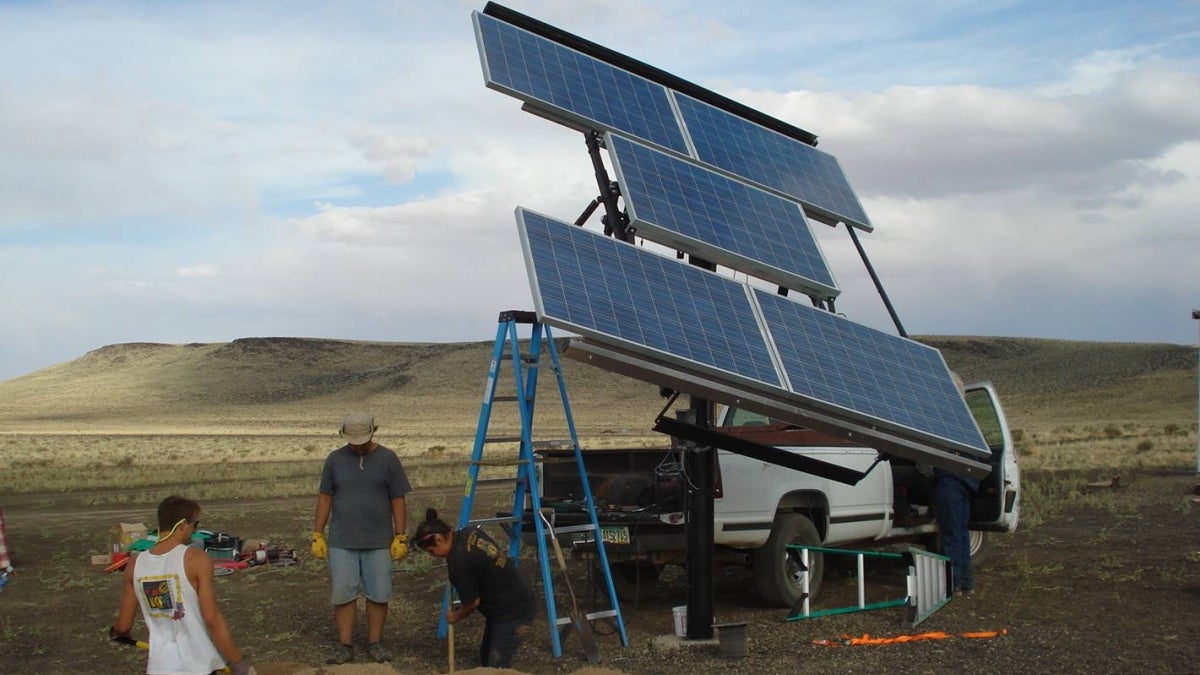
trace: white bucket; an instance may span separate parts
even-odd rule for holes
[[[682,638],[686,637],[687,615],[687,606],[676,606],[672,608],[675,635]]]

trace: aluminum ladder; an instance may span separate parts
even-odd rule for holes
[[[500,523],[510,537],[508,558],[518,564],[526,500],[530,502],[536,536],[539,564],[554,657],[562,657],[562,628],[571,624],[570,616],[560,616],[554,592],[552,558],[546,546],[552,530],[559,535],[577,532],[592,532],[610,609],[585,613],[588,622],[603,618],[613,618],[623,647],[628,647],[628,637],[613,583],[602,538],[593,534],[600,531],[595,507],[570,407],[558,352],[549,327],[539,322],[533,312],[512,310],[499,313],[499,320],[468,471],[467,483],[457,525],[458,529],[477,524]],[[539,367],[547,355],[555,376],[577,468],[583,488],[589,522],[578,526],[547,528],[538,516],[542,509],[534,448],[541,445],[533,440],[534,407]],[[514,465],[517,469],[511,517],[471,519],[481,466]],[[516,401],[520,417],[520,436],[488,436],[495,402]],[[519,443],[516,460],[489,461],[484,459],[484,448],[491,443]],[[511,363],[516,396],[497,396],[496,391],[504,362]],[[444,639],[448,632],[445,616],[450,600],[448,587],[443,600],[437,636]],[[521,354],[520,325],[529,325],[528,352]]]
[[[861,551],[792,544],[787,546],[789,556],[796,556],[801,568],[802,591],[800,598],[790,611],[785,620],[793,621],[823,616],[894,607],[905,607],[903,624],[908,627],[915,626],[951,601],[948,583],[950,562],[949,557],[911,546],[905,552]],[[827,609],[815,610],[810,609],[809,578],[809,562],[812,553],[851,555],[856,557],[858,605]],[[905,597],[867,604],[866,600],[864,558],[887,559],[902,559],[908,564]]]

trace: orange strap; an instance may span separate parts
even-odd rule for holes
[[[868,633],[858,637],[844,635],[839,639],[819,639],[813,640],[813,645],[834,647],[839,646],[896,644],[937,639],[946,639],[956,637],[973,639],[992,638],[1008,634],[1005,628],[998,631],[981,631],[952,634],[941,631],[935,631],[917,634],[903,635],[892,637],[871,637]]]
[[[998,631],[987,631],[971,632],[959,634],[959,637],[977,639],[988,638],[992,638],[1007,634],[1007,629],[1002,629]]]

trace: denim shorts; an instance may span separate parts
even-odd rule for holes
[[[332,582],[331,603],[336,606],[355,601],[361,588],[368,601],[382,604],[387,603],[391,596],[393,567],[389,549],[346,549],[329,547],[327,560]]]

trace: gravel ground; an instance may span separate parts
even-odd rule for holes
[[[1040,515],[1027,507],[1027,524],[1015,534],[998,537],[990,561],[977,572],[978,590],[972,597],[954,600],[915,629],[903,628],[899,609],[875,610],[787,623],[784,610],[762,607],[743,573],[727,569],[718,578],[715,607],[718,622],[747,622],[747,653],[742,659],[723,659],[716,644],[669,647],[661,637],[672,632],[671,607],[686,603],[686,574],[669,568],[649,601],[622,606],[630,644],[624,649],[609,625],[596,627],[606,662],[590,672],[574,636],[566,636],[563,658],[552,657],[546,622],[535,624],[515,666],[523,673],[726,673],[732,669],[746,672],[943,673],[949,672],[1060,673],[1171,673],[1200,671],[1200,553],[1200,526],[1192,496],[1193,476],[1140,475],[1124,478],[1125,487],[1101,492]],[[89,673],[135,673],[144,671],[144,653],[107,643],[104,633],[115,615],[120,579],[88,565],[88,556],[103,549],[108,526],[118,518],[151,521],[150,508],[98,515],[64,507],[49,497],[6,510],[9,543],[18,573],[0,594],[0,672],[8,674]],[[319,667],[334,639],[324,565],[307,561],[295,568],[256,567],[218,579],[219,599],[239,642],[264,672],[379,672],[430,673],[447,671],[446,643],[434,638],[434,624],[445,579],[443,567],[417,552],[399,566],[386,638],[398,656],[388,669],[337,670]],[[284,545],[306,543],[311,502],[206,504],[206,525],[253,539],[261,536]],[[856,581],[831,565],[816,607],[840,607],[855,603]],[[867,601],[873,602],[903,595],[903,569],[868,566]],[[817,646],[813,641],[865,635],[891,637],[943,630],[948,638],[875,646]],[[482,622],[470,619],[456,630],[456,661],[461,671],[472,667]],[[1007,634],[984,638],[959,637],[962,633],[1004,630]],[[1046,477],[1025,476],[1027,488]],[[587,585],[583,573],[576,577],[577,589]]]

